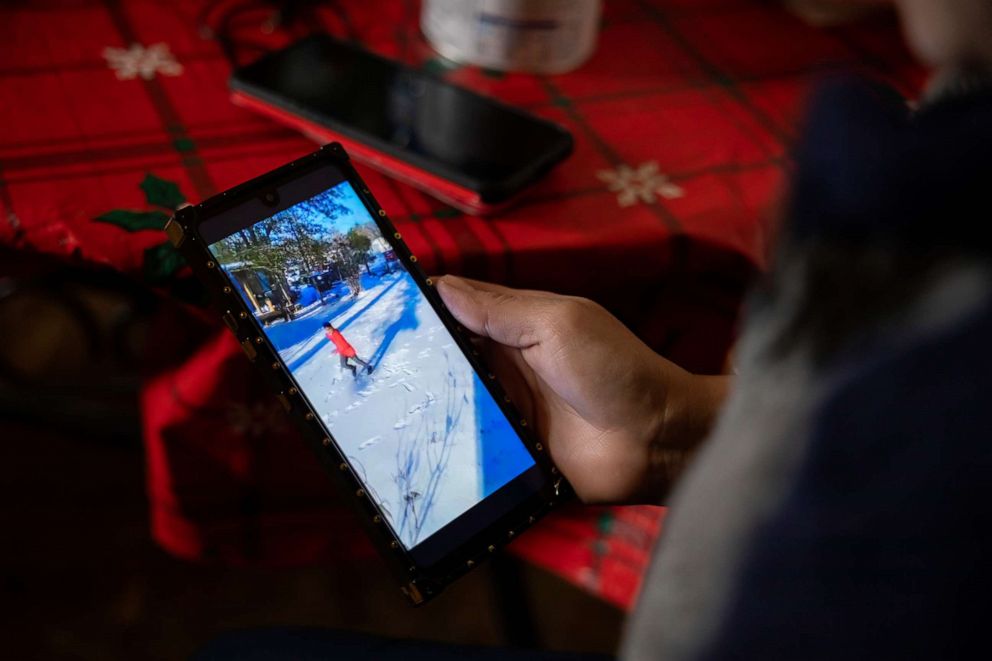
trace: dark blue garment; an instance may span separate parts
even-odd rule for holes
[[[809,453],[794,478],[794,487],[777,515],[762,529],[741,574],[738,590],[722,631],[707,657],[714,659],[960,658],[967,651],[988,646],[988,604],[992,591],[992,309],[985,308],[980,315],[951,333],[864,365],[852,365],[850,379],[824,407],[815,421]]]
[[[875,338],[874,345],[836,354],[824,369],[836,383],[810,421],[808,448],[783,500],[747,550],[730,605],[705,659],[879,659],[988,657],[992,586],[992,299],[949,327],[907,343]],[[992,95],[942,101],[917,117],[910,116],[893,95],[864,84],[830,86],[818,99],[799,152],[789,231],[798,244],[873,245],[900,253],[933,251],[988,260],[992,206]]]
[[[859,245],[869,244],[922,247],[942,246],[987,252],[992,245],[992,234],[989,230],[992,188],[992,91],[942,99],[913,114],[903,98],[892,90],[866,82],[840,81],[825,85],[813,98],[803,137],[796,149],[797,168],[792,183],[788,216],[790,233],[800,240],[839,240]]]

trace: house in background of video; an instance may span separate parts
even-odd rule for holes
[[[392,273],[398,265],[398,259],[392,247],[381,235],[375,234],[372,239],[371,248],[373,253],[377,259],[381,259],[387,272]]]

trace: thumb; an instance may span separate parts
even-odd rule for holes
[[[478,335],[489,338],[500,344],[523,349],[539,343],[543,322],[547,317],[551,301],[548,297],[535,293],[471,281],[453,276],[444,276],[437,281],[437,289],[442,299],[455,318],[465,327]]]

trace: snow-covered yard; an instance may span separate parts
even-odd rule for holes
[[[402,271],[381,277],[363,276],[363,292],[327,304],[311,306],[293,321],[276,323],[265,330],[320,416],[386,514],[398,537],[411,548],[533,464],[530,458],[438,318],[409,275]],[[363,358],[376,368],[371,376],[360,373],[357,379],[341,367],[333,345],[326,340],[321,324],[329,319]]]

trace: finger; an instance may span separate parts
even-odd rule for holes
[[[554,297],[536,296],[508,288],[478,288],[474,282],[445,275],[437,284],[438,292],[451,312],[460,323],[473,332],[505,345],[523,349],[539,343],[546,321],[554,303]]]
[[[561,296],[551,292],[539,290],[511,288],[506,286],[459,276],[446,275],[440,277],[444,279],[453,278],[461,281],[476,289],[497,293],[514,294],[520,296],[524,296],[550,298],[558,298]]]

